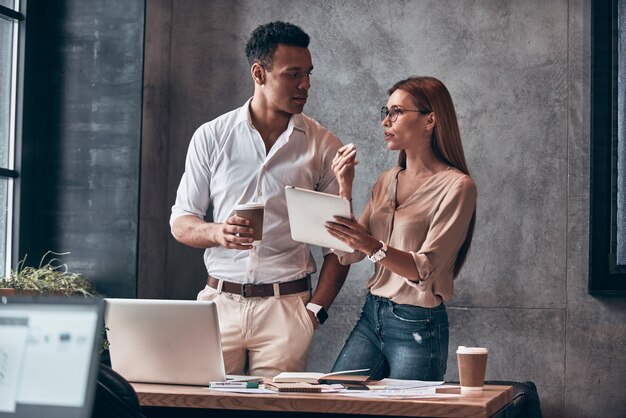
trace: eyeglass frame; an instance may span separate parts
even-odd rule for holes
[[[428,111],[416,109],[405,109],[398,106],[392,106],[391,110],[386,106],[382,106],[380,115],[382,123],[388,116],[392,123],[397,121],[399,115],[403,112],[409,111],[410,112],[416,112],[420,113],[424,115],[431,113],[431,111]]]

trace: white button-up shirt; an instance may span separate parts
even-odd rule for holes
[[[331,168],[331,162],[341,143],[337,137],[314,120],[304,114],[292,115],[287,128],[280,136],[267,154],[263,140],[252,124],[249,112],[250,99],[245,105],[202,125],[193,135],[188,152],[185,167],[170,218],[170,226],[179,216],[190,215],[203,219],[212,205],[212,222],[224,223],[229,216],[233,215],[235,206],[242,203],[257,202],[265,204],[263,240],[250,250],[227,249],[221,246],[205,249],[204,260],[209,274],[216,278],[241,283],[268,283],[298,279],[316,271],[316,266],[307,244],[293,241],[291,237],[285,195],[285,185],[337,194],[338,186]]]

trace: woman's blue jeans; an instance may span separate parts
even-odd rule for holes
[[[377,380],[386,377],[401,379],[433,381],[443,381],[447,365],[449,330],[447,313],[443,303],[434,308],[424,308],[411,305],[397,304],[385,298],[374,296],[368,293],[359,319],[344,345],[333,367],[333,371],[369,368],[373,380]]]

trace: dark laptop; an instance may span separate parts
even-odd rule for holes
[[[0,418],[44,417],[49,418],[87,418],[91,416],[96,384],[103,320],[103,301],[95,298],[71,297],[17,297],[0,297]]]

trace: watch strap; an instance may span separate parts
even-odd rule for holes
[[[306,309],[312,312],[315,316],[320,324],[320,325],[324,323],[328,318],[328,314],[323,306],[313,303],[309,303],[306,305]]]
[[[371,256],[368,256],[368,258],[371,262],[376,263],[380,261],[386,257],[388,248],[386,243],[382,241],[379,242],[382,244],[382,247],[378,250],[374,252]]]

